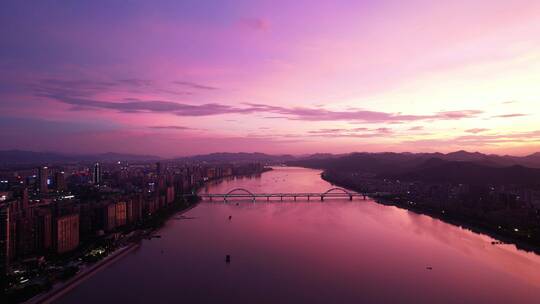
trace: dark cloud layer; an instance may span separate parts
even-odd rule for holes
[[[263,117],[307,121],[347,121],[365,123],[387,123],[391,124],[420,121],[455,120],[474,118],[484,112],[477,110],[443,111],[430,114],[414,115],[399,113],[392,113],[351,108],[344,110],[330,110],[319,107],[286,107],[255,103],[243,103],[238,106],[234,106],[218,103],[192,104],[162,100],[144,100],[126,97],[113,102],[96,98],[99,94],[112,92],[119,88],[128,89],[126,91],[153,88],[157,86],[150,80],[132,78],[110,81],[75,80],[43,79],[33,86],[34,91],[36,96],[49,98],[72,106],[71,110],[78,111],[95,109],[110,110],[125,113],[160,113],[181,116],[206,116],[228,114],[247,114],[256,113],[267,114]],[[174,81],[173,84],[197,90],[216,90],[217,88],[211,86],[185,81]]]
[[[183,96],[188,95],[193,95],[192,91],[187,89],[204,89],[208,90],[216,88],[193,83],[184,82],[184,86],[186,90],[178,90],[176,85],[157,83],[151,80],[138,78],[132,78],[102,81],[85,79],[69,80],[50,78],[45,78],[28,85],[31,90],[38,96],[45,95],[60,95],[68,97],[90,97],[100,93],[119,92],[142,93],[146,92],[155,93],[163,93],[171,95]],[[131,98],[123,98],[127,100]]]
[[[138,100],[130,99],[123,102],[109,102],[80,97],[84,94],[77,94],[73,95],[65,92],[42,92],[38,96],[50,98],[59,102],[71,105],[77,110],[92,108],[113,110],[125,113],[167,113],[182,116],[205,116],[229,114],[270,113],[279,114],[278,118],[309,121],[354,121],[370,123],[398,122],[428,120],[456,120],[475,117],[483,112],[471,110],[443,112],[427,115],[406,115],[398,113],[391,113],[363,110],[334,111],[318,108],[295,107],[291,108],[259,104],[248,103],[241,107],[235,107],[228,105],[216,103],[211,103],[196,105],[157,100]]]
[[[84,108],[107,109],[125,113],[168,113],[180,116],[205,116],[236,113],[247,113],[254,112],[250,109],[242,109],[220,104],[212,103],[197,105],[192,105],[167,101],[138,101],[116,102],[109,102],[80,98],[69,97],[56,95],[47,95],[45,96],[73,106],[77,109]]]

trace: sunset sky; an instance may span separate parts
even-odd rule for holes
[[[320,152],[384,151],[445,152],[463,150],[521,155],[540,151],[540,1],[457,0],[449,1],[306,1],[228,1],[171,1],[22,1],[1,1],[0,9],[0,149],[18,149],[75,153],[114,152],[176,156],[222,151],[302,154]]]

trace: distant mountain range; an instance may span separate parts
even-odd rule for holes
[[[94,161],[106,162],[127,161],[159,161],[157,160],[170,161],[201,162],[212,163],[232,163],[251,162],[274,163],[281,163],[297,159],[291,155],[272,155],[261,153],[214,153],[208,154],[174,158],[175,159],[164,159],[154,155],[142,155],[115,153],[89,154],[68,154],[52,152],[37,152],[18,150],[7,150],[5,151],[0,151],[0,165],[33,164],[49,164],[71,162]]]
[[[289,161],[296,160],[297,158],[291,155],[272,155],[261,153],[249,153],[242,152],[238,153],[214,153],[203,155],[199,155],[177,158],[173,160],[177,161],[196,162],[219,163],[233,163],[250,162],[273,163],[281,163]]]
[[[490,183],[497,184],[540,184],[540,154],[536,153],[525,157],[488,155],[476,152],[459,151],[447,154],[439,153],[354,153],[344,156],[338,157],[307,159],[295,160],[287,164],[292,165],[331,170],[338,172],[356,172],[369,173],[376,177],[398,179],[406,181],[423,181],[480,184]]]
[[[142,161],[157,160],[161,157],[150,155],[139,155],[115,153],[89,154],[80,155],[78,154],[66,154],[51,152],[37,152],[17,150],[9,150],[5,151],[0,151],[0,164],[6,165],[21,164],[38,164],[55,163],[70,162],[93,161],[107,162],[118,161]]]
[[[477,152],[468,152],[463,150],[445,154],[441,153],[410,153],[406,152],[402,153],[385,152],[379,153],[352,153],[344,155],[320,154],[315,154],[311,156],[297,159],[294,164],[301,165],[306,165],[323,169],[329,167],[338,167],[342,169],[354,169],[365,168],[377,171],[383,170],[387,167],[389,169],[397,167],[401,168],[412,167],[430,159],[438,159],[447,161],[466,162],[470,162],[495,167],[503,167],[517,165],[534,168],[540,168],[540,152],[521,157],[505,155],[503,156],[492,154],[484,154]]]

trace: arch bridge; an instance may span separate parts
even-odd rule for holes
[[[254,193],[244,188],[236,188],[232,189],[226,193],[199,193],[198,196],[204,199],[208,199],[212,201],[215,199],[222,199],[226,202],[230,199],[250,199],[254,201],[261,198],[267,201],[278,198],[281,202],[285,199],[297,201],[298,198],[305,198],[308,202],[313,198],[323,201],[327,198],[345,198],[351,200],[356,197],[360,197],[364,199],[371,194],[350,191],[340,188],[335,187],[323,192],[291,192],[269,193]]]

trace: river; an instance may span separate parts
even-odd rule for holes
[[[172,217],[159,232],[160,238],[143,241],[140,247],[122,259],[94,275],[65,295],[57,303],[261,303],[540,303],[540,256],[516,249],[514,245],[491,245],[492,238],[432,218],[395,207],[356,198],[352,201],[339,199],[286,202],[247,201],[239,202],[202,202],[181,216]],[[212,193],[225,193],[240,186],[253,192],[323,192],[333,186],[320,178],[320,170],[279,167],[258,177],[231,179],[209,185],[201,191]],[[225,262],[226,255],[230,255],[230,263]]]

